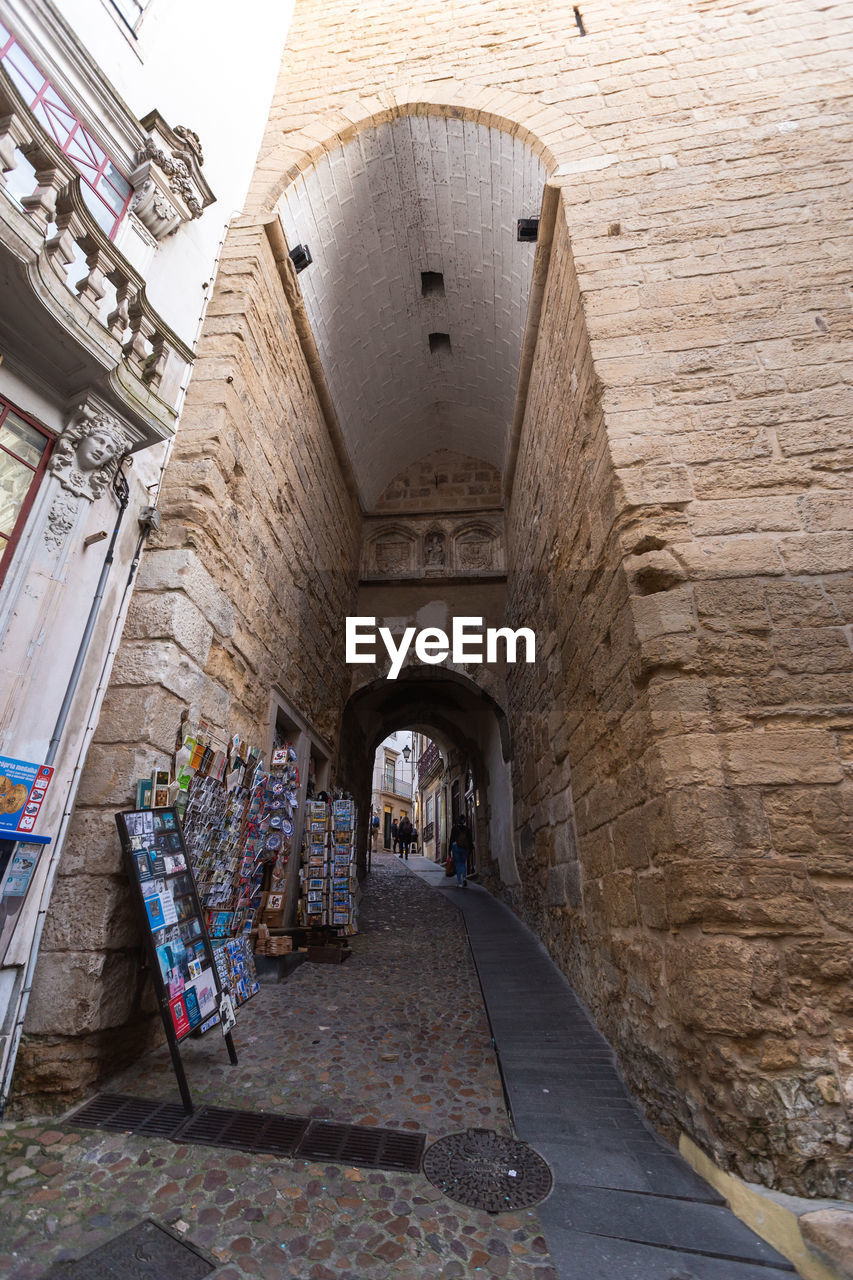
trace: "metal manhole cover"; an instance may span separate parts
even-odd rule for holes
[[[552,1185],[551,1171],[544,1159],[527,1144],[487,1129],[469,1129],[437,1140],[426,1152],[423,1164],[424,1176],[448,1197],[465,1205],[494,1213],[525,1208],[540,1202],[548,1195]]]
[[[202,1280],[219,1266],[194,1246],[183,1242],[149,1218],[75,1261],[56,1263],[46,1274],[43,1280],[165,1280]]]

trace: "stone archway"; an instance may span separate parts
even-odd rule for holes
[[[412,664],[393,683],[381,678],[368,681],[353,692],[344,711],[337,775],[361,800],[361,812],[368,813],[370,788],[369,778],[375,749],[391,732],[403,728],[417,729],[458,750],[469,761],[481,793],[481,804],[476,816],[476,841],[481,878],[496,887],[511,888],[518,883],[514,852],[510,765],[512,746],[506,712],[490,694],[463,673],[443,668],[436,670]]]
[[[672,230],[672,196],[689,205],[697,188],[661,159],[642,192],[631,169],[573,198],[572,171],[594,175],[611,163],[571,119],[542,108],[541,163],[562,187],[539,280],[541,306],[528,326],[529,382],[520,409],[507,522],[508,570],[488,599],[515,626],[532,625],[540,639],[539,663],[494,677],[513,737],[511,851],[519,873],[512,900],[559,960],[615,1045],[632,1084],[670,1135],[684,1130],[740,1172],[794,1189],[828,1193],[841,1183],[843,1100],[851,1089],[850,1027],[843,985],[849,976],[848,862],[842,830],[849,793],[839,706],[851,656],[842,625],[850,545],[836,529],[818,425],[792,427],[784,394],[765,418],[750,398],[742,419],[724,409],[753,320],[745,304],[739,329],[723,308],[708,323],[683,281],[693,232]],[[285,687],[306,719],[336,743],[352,688],[339,633],[341,619],[357,609],[364,517],[330,438],[326,406],[305,356],[306,330],[282,291],[280,266],[261,224],[284,189],[335,148],[404,117],[469,119],[477,129],[511,124],[513,107],[479,89],[465,109],[442,89],[442,105],[410,89],[397,100],[360,105],[330,132],[344,97],[307,112],[282,149],[283,115],[271,123],[249,213],[229,234],[181,430],[163,488],[164,534],[145,562],[86,772],[36,982],[24,1055],[33,1064],[77,1046],[105,1063],[123,1026],[134,1019],[134,930],[115,908],[121,896],[111,819],[142,770],[168,761],[181,708],[205,714],[220,731],[262,738],[269,686]],[[431,582],[411,608],[467,606],[469,581]],[[77,870],[96,909],[86,938],[67,936]],[[89,974],[111,970],[121,978],[83,1007],[77,997]],[[528,98],[515,136],[532,138],[540,117]],[[806,280],[797,285],[796,314],[811,314]],[[662,247],[681,233],[679,271]],[[720,224],[735,227],[727,203],[717,195]]]
[[[307,125],[297,115],[298,107],[294,101],[292,120],[278,113],[268,127],[259,164],[247,198],[246,214],[257,218],[273,210],[288,185],[330,151],[353,140],[362,131],[407,115],[453,117],[516,135],[542,161],[550,176],[607,166],[607,153],[578,119],[530,95],[510,90],[498,91],[446,75],[437,90],[434,81],[396,83],[367,98],[348,97],[325,112],[315,114]]]

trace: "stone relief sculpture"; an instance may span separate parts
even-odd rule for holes
[[[444,567],[446,560],[445,541],[443,533],[439,530],[434,529],[427,533],[424,539],[424,548],[423,563],[425,568],[439,568]]]
[[[497,525],[481,520],[474,522],[470,518],[452,523],[446,520],[444,529],[433,522],[422,534],[424,524],[416,520],[402,524],[398,519],[391,525],[382,526],[368,538],[365,548],[364,571],[368,576],[411,576],[415,577],[463,574],[503,573],[504,565],[501,532]]]
[[[61,494],[54,499],[49,514],[44,536],[45,543],[51,550],[59,550],[67,536],[74,527],[80,508],[80,499]]]
[[[100,497],[114,475],[119,459],[130,450],[133,439],[128,430],[109,414],[84,410],[78,422],[65,430],[60,438],[48,469],[59,481],[63,488],[73,495],[94,501]]]
[[[136,166],[130,178],[135,192],[130,209],[156,239],[161,240],[175,233],[181,226],[202,216],[204,210],[215,198],[202,174],[203,152],[197,133],[185,126],[170,127],[158,111],[151,111],[141,122],[149,132],[144,144],[136,153]]]
[[[413,540],[399,531],[393,530],[379,536],[374,543],[374,560],[377,571],[381,573],[395,574],[403,573],[412,569],[412,558]]]
[[[466,530],[456,538],[455,545],[457,567],[461,569],[482,570],[494,567],[494,537],[492,532],[482,527]]]

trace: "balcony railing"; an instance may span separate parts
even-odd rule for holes
[[[175,409],[185,372],[193,357],[191,349],[163,322],[146,297],[144,279],[103,232],[84,200],[79,173],[30,111],[4,70],[0,67],[0,236],[26,269],[35,293],[64,327],[90,352],[95,341],[102,357],[111,361],[117,391],[130,379],[127,394],[146,410],[143,416],[167,432],[174,427]],[[18,169],[18,191],[31,175],[32,191],[16,197],[7,188],[7,175]]]
[[[439,747],[435,742],[431,742],[418,759],[418,781],[419,787],[423,786],[441,764],[441,757]]]

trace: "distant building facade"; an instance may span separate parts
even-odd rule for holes
[[[399,731],[392,734],[382,742],[376,751],[374,760],[371,797],[371,817],[379,819],[379,826],[371,828],[376,832],[373,848],[391,852],[393,845],[391,826],[394,819],[398,821],[405,815],[413,821],[413,778],[415,767],[412,751],[412,734],[407,731]]]

